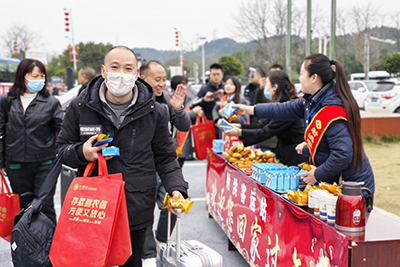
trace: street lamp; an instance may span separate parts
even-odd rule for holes
[[[396,41],[388,39],[380,39],[371,35],[366,33],[365,35],[364,46],[364,56],[365,54],[364,60],[364,64],[365,80],[367,80],[369,79],[369,75],[370,55],[370,40],[388,44],[396,44]]]
[[[203,42],[202,45],[202,84],[205,84],[205,62],[204,47],[204,43],[206,42]],[[199,39],[203,41],[207,40],[206,39],[206,37],[200,37]]]

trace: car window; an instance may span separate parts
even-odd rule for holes
[[[349,83],[351,90],[356,90],[356,85],[359,83]]]
[[[357,89],[362,88],[364,88],[363,84],[361,83],[357,83],[355,88]]]
[[[376,87],[372,90],[375,91],[380,92],[392,90],[394,86],[394,83],[378,83]]]
[[[367,82],[365,83],[366,85],[368,90],[370,91],[374,90],[377,85],[377,82]]]

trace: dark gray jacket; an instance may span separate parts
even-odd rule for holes
[[[120,148],[120,156],[108,160],[107,164],[109,173],[122,173],[126,183],[125,188],[130,225],[132,230],[143,228],[152,224],[155,204],[154,198],[156,187],[156,170],[160,176],[167,191],[171,194],[175,190],[180,191],[186,198],[188,185],[183,178],[182,172],[176,159],[175,149],[168,132],[168,119],[164,108],[154,100],[152,88],[146,83],[140,79],[136,82],[138,97],[134,105],[130,106],[121,125],[117,128],[105,111],[102,102],[99,97],[99,89],[105,79],[98,77],[90,82],[87,89],[82,92],[77,98],[73,100],[67,110],[57,143],[59,150],[65,150],[63,163],[74,168],[78,168],[78,176],[82,176],[84,170],[88,162],[84,158],[82,148],[85,141],[94,134],[102,132],[114,138],[112,145]],[[97,176],[97,170],[92,175]]]
[[[6,94],[1,98],[0,105],[0,168],[5,168],[5,161],[10,162],[36,162],[45,161],[55,158],[56,144],[56,133],[60,131],[63,115],[59,101],[52,95],[45,97],[39,94],[35,97],[24,112],[23,106],[19,97]]]

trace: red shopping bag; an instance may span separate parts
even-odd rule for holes
[[[112,242],[106,266],[114,266],[123,265],[129,258],[132,254],[132,247],[130,235],[130,231],[128,215],[126,201],[125,190],[122,195],[121,203],[117,219],[116,225]],[[103,157],[101,153],[98,153],[99,158],[98,162],[99,176],[104,177],[106,176],[104,174],[108,175],[109,179],[113,179],[123,181],[122,174],[113,174],[109,175],[108,172],[105,158]],[[90,162],[86,168],[84,173],[84,177],[89,177],[94,169],[96,162]]]
[[[207,149],[211,149],[213,145],[213,139],[215,139],[216,138],[215,129],[213,121],[209,121],[203,114],[203,122],[201,122],[201,117],[197,115],[196,124],[191,126],[193,136],[196,156],[198,159],[202,160],[206,159],[207,155]]]
[[[121,173],[108,175],[105,158],[99,155],[99,177],[90,177],[75,178],[71,184],[65,198],[59,221],[57,225],[50,253],[50,259],[54,267],[69,266],[77,267],[82,266],[106,266],[121,265],[125,263],[132,253],[131,247],[129,227],[125,196],[124,184]],[[94,167],[94,163],[88,165],[84,175],[90,175]]]
[[[11,238],[11,234],[14,227],[14,217],[21,211],[20,204],[19,195],[12,193],[3,175],[1,175],[1,182],[0,205],[0,236],[4,239],[10,242]]]

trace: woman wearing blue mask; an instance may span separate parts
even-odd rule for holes
[[[274,136],[278,137],[278,145],[276,149],[276,158],[286,165],[296,165],[303,162],[308,161],[308,158],[298,154],[295,149],[297,145],[304,140],[304,127],[303,120],[300,119],[296,120],[287,121],[277,120],[265,120],[261,123],[248,125],[234,124],[234,128],[225,134],[230,136],[235,135],[239,136],[245,146],[256,144]],[[270,100],[273,103],[283,103],[298,98],[295,87],[291,82],[287,74],[282,71],[270,71],[266,79],[266,85],[263,91],[266,98]]]
[[[63,115],[59,101],[46,90],[46,73],[45,66],[40,61],[32,59],[23,59],[17,68],[14,85],[11,87],[10,92],[2,97],[0,103],[0,173],[4,175],[8,175],[13,192],[20,195],[24,193],[33,193],[20,197],[21,208],[24,208],[32,199],[33,194],[37,195],[42,184],[51,168],[55,155],[56,133],[60,131]],[[55,187],[52,192],[44,202],[42,211],[51,219],[55,222],[56,218],[53,200]]]

